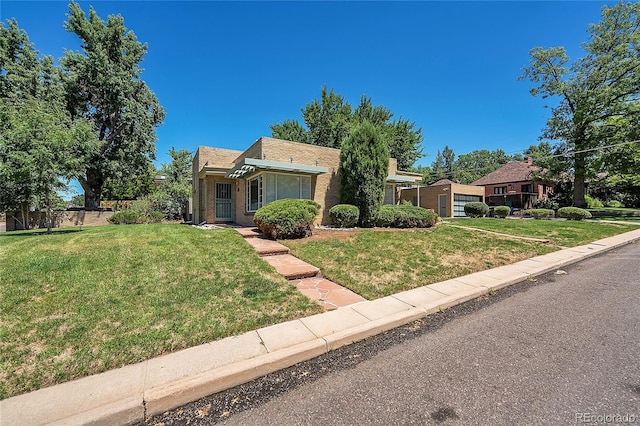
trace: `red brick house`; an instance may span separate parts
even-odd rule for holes
[[[546,200],[552,193],[552,186],[547,182],[541,181],[537,176],[543,170],[539,167],[533,166],[531,157],[527,157],[525,161],[514,161],[505,165],[493,172],[477,180],[470,185],[485,186],[485,202],[491,206],[506,205],[515,208],[520,208],[525,209],[530,208],[539,200]]]

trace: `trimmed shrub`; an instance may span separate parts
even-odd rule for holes
[[[270,203],[258,209],[254,216],[254,222],[256,225],[265,236],[275,239],[287,239],[308,237],[312,235],[312,224],[319,211],[320,205],[313,200],[293,199],[282,199]]]
[[[550,209],[537,208],[533,209],[526,210],[526,213],[530,215],[535,219],[549,219],[554,218],[555,214],[554,210]]]
[[[378,213],[376,222],[377,226],[385,227],[406,228],[426,228],[434,226],[438,220],[438,216],[435,212],[420,207],[414,206],[410,203],[404,203],[400,205],[383,205]]]
[[[588,208],[592,209],[601,208],[604,206],[602,202],[596,198],[594,198],[588,195],[585,195],[585,201],[587,205]]]
[[[615,208],[623,208],[625,207],[623,203],[617,200],[611,200],[606,203],[607,208],[608,207]]]
[[[131,210],[128,209],[115,212],[113,215],[108,218],[108,221],[113,224],[133,224],[142,223],[141,220],[140,214],[136,211]]]
[[[343,228],[349,228],[354,226],[357,224],[359,217],[359,211],[358,207],[353,205],[347,204],[339,204],[332,207],[329,211],[330,220],[337,226]]]
[[[382,205],[377,215],[376,220],[376,226],[381,227],[389,227],[393,226],[394,219],[395,213],[394,205]]]
[[[593,218],[590,212],[586,210],[576,207],[564,207],[557,210],[560,217],[566,218],[569,220],[580,220]]]
[[[510,214],[511,210],[512,209],[508,206],[496,206],[494,209],[494,214],[495,216],[500,218],[504,218]]]
[[[485,217],[489,212],[489,206],[482,202],[469,202],[464,205],[464,211],[466,216],[474,218]]]
[[[559,207],[559,203],[553,200],[546,199],[548,200],[538,200],[533,206],[534,209],[550,209],[556,211],[557,211]]]

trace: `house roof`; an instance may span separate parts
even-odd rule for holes
[[[448,179],[441,179],[430,185],[428,186],[438,186],[454,184],[455,182],[452,181]]]
[[[535,166],[526,161],[514,161],[507,164],[479,179],[471,183],[471,185],[481,185],[479,186],[515,182],[519,182],[532,180],[531,172],[537,172],[543,170],[539,167]]]

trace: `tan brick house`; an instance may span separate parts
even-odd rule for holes
[[[488,205],[493,206],[506,205],[515,208],[529,209],[539,200],[546,200],[552,193],[553,187],[547,182],[541,181],[538,176],[544,171],[539,167],[532,165],[532,158],[528,157],[523,161],[513,161],[505,165],[474,182],[471,184],[485,187],[485,201]]]
[[[340,179],[338,173],[341,150],[266,137],[261,137],[244,151],[233,150],[202,146],[198,148],[193,160],[193,215],[194,223],[232,222],[244,225],[252,225],[254,212],[261,206],[279,199],[290,198],[313,199],[322,206],[316,222],[323,224],[329,223],[329,209],[339,203],[339,191]],[[385,203],[395,203],[397,198],[395,188],[397,184],[414,183],[420,179],[419,175],[397,170],[397,160],[392,158],[389,163],[389,169],[385,194]]]

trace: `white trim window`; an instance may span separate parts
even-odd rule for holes
[[[304,175],[297,175],[277,173],[263,173],[253,178],[247,180],[247,212],[254,212],[259,208],[273,201],[287,198],[306,199],[311,199],[311,177]]]

